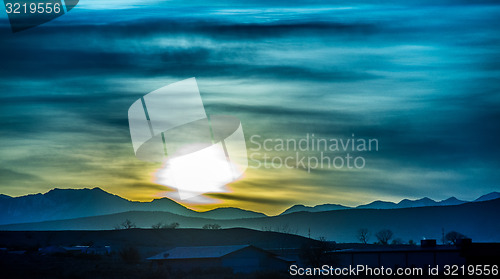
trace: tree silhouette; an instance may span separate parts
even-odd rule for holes
[[[393,236],[393,232],[392,231],[388,229],[385,229],[380,231],[375,235],[380,243],[384,245],[387,245],[389,241]]]
[[[164,229],[175,229],[179,227],[181,225],[177,222],[173,222],[173,223],[166,225],[163,226]]]
[[[368,241],[370,237],[369,230],[366,228],[360,228],[357,233],[357,237],[363,244],[367,244]]]
[[[403,242],[401,238],[395,238],[397,239],[392,239],[394,240],[390,243],[393,245],[399,245],[403,244]]]
[[[175,229],[179,227],[179,223],[175,222],[168,224],[164,224],[161,222],[151,225],[152,229]]]
[[[205,229],[209,229],[216,230],[221,228],[222,227],[218,224],[206,224],[201,228]]]
[[[125,229],[129,229],[136,228],[135,222],[134,224],[131,220],[127,219],[125,221],[121,223],[121,228]]]
[[[467,237],[466,236],[458,232],[454,231],[450,231],[445,235],[445,239],[447,242],[452,244],[455,245],[459,239],[463,239]]]
[[[163,225],[163,224],[164,223],[160,222],[156,224],[154,224],[150,227],[153,229],[161,229]]]

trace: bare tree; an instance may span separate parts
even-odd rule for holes
[[[370,236],[369,230],[366,228],[362,228],[358,230],[357,235],[358,239],[364,244],[367,244],[368,240],[369,240]]]
[[[179,227],[179,223],[175,222],[168,224],[164,224],[161,222],[157,223],[152,225],[152,229],[175,229]]]
[[[401,238],[396,238],[390,243],[393,245],[399,245],[403,244],[403,242]]]
[[[294,230],[292,227],[290,227],[288,223],[287,224],[279,225],[273,227],[269,226],[264,226],[260,229],[263,231],[274,232],[284,233],[287,234],[298,234],[298,230],[297,226]],[[310,239],[310,236],[309,237]]]
[[[380,243],[384,245],[387,245],[390,240],[393,236],[393,232],[392,231],[388,229],[384,229],[376,233],[376,235],[375,235]]]
[[[153,229],[161,229],[163,225],[163,224],[164,223],[160,222],[156,224],[154,224],[150,227]]]
[[[222,227],[218,224],[206,224],[201,228],[205,229],[209,229],[216,230],[221,228]]]
[[[174,222],[167,225],[166,223],[162,228],[165,229],[175,229],[179,227],[181,225],[177,222]]]
[[[450,231],[452,232],[448,232],[445,236],[445,240],[449,243],[455,245],[459,239],[463,239],[467,237],[466,236],[460,233],[455,231]]]
[[[136,228],[135,222],[134,224],[131,220],[127,219],[125,221],[121,223],[121,228],[125,229],[129,229]]]

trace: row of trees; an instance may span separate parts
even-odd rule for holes
[[[216,230],[221,229],[221,226],[218,224],[206,224],[201,228],[206,229]]]
[[[135,223],[128,219],[127,219],[120,224],[115,226],[114,228],[115,230],[130,229],[136,228],[136,227]]]
[[[402,244],[402,240],[398,238],[394,239],[393,240],[394,234],[390,229],[384,229],[377,232],[375,236],[379,244],[388,245],[391,239],[393,239],[392,244]],[[467,237],[462,234],[455,231],[452,231],[447,233],[444,237],[443,244],[448,243],[446,244],[451,244],[455,245],[459,239],[463,239]],[[367,244],[371,236],[370,231],[366,228],[360,228],[357,233],[357,237],[360,242],[364,244]],[[415,242],[410,239],[409,244],[413,245]]]
[[[168,224],[160,222],[151,226],[152,229],[174,229],[178,228],[180,224],[176,222],[175,222]]]
[[[175,229],[179,227],[181,225],[177,222],[174,222],[169,224],[161,222],[152,225],[151,228],[154,229]],[[129,229],[137,228],[136,224],[127,218],[126,220],[121,223],[121,224],[117,225],[114,227],[116,230]],[[221,225],[213,223],[215,224],[207,224],[203,225],[202,229],[207,229],[214,230],[221,229]]]
[[[160,222],[155,224],[154,224],[150,227],[153,229],[175,229],[179,227],[180,225],[179,223],[175,222],[169,224]],[[136,228],[137,228],[136,224],[129,219],[127,219],[120,224],[115,226],[115,230],[131,229]]]

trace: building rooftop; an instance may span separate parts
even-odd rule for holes
[[[151,260],[176,259],[191,259],[214,258],[219,258],[239,250],[249,247],[253,247],[260,250],[262,250],[258,248],[250,245],[232,245],[228,246],[204,246],[182,247],[177,247],[166,251],[146,259]]]
[[[458,251],[461,249],[455,246],[449,245],[440,245],[433,247],[423,247],[415,245],[416,246],[404,245],[406,246],[388,245],[383,245],[376,247],[359,248],[349,249],[345,249],[333,251],[335,253],[369,253],[392,252],[415,252],[446,251]]]

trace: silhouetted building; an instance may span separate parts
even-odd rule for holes
[[[103,255],[107,255],[111,253],[111,249],[110,246],[81,246],[69,246],[65,247],[61,246],[52,246],[44,247],[39,249],[39,253],[43,255],[64,254],[82,254]]]
[[[370,267],[381,267],[381,266],[393,268],[404,267],[420,267],[425,268],[429,266],[434,266],[476,264],[498,264],[500,261],[500,243],[472,243],[471,239],[464,239],[455,245],[436,245],[436,240],[429,239],[421,241],[421,246],[397,245],[392,245],[380,246],[358,249],[346,249],[333,252],[337,259],[339,267],[345,267],[351,265],[366,265]]]
[[[47,247],[39,248],[39,253],[43,255],[50,255],[59,254],[63,254],[67,253],[67,250],[64,248],[60,246],[49,246]]]
[[[421,245],[419,245],[423,248],[437,247],[437,243],[436,239],[425,239],[421,240]]]
[[[202,268],[200,269],[219,267],[231,268],[236,273],[246,273],[258,271],[286,271],[293,261],[278,256],[272,253],[257,247],[250,245],[236,245],[232,246],[208,246],[186,247],[179,247],[171,249],[147,259],[161,265],[167,266],[173,269],[186,270],[191,270],[197,268]]]
[[[423,246],[394,246],[390,245],[360,249],[354,249],[340,250],[333,253],[337,256],[340,266],[359,265],[366,265],[370,267],[380,267],[382,266],[391,268],[406,267],[416,267],[427,268],[429,265],[434,266],[454,265],[452,264],[461,265],[466,263],[466,258],[464,257],[460,248],[456,246],[437,246],[435,241],[428,241],[422,242]]]

